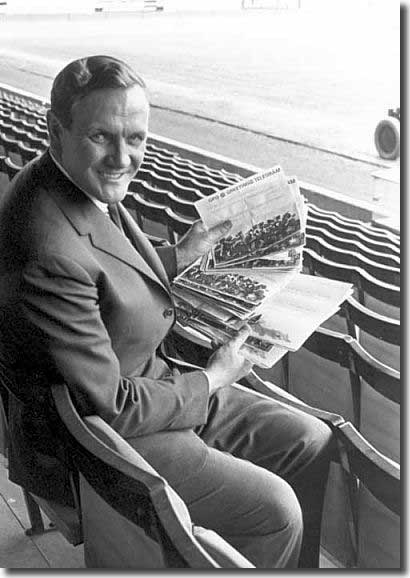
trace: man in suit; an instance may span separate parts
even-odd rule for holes
[[[0,260],[1,339],[8,362],[16,376],[17,388],[10,412],[10,478],[37,494],[70,503],[64,446],[56,437],[48,386],[62,380],[68,385],[80,414],[98,413],[148,460],[185,500],[194,523],[214,529],[259,568],[313,566],[318,564],[320,517],[330,454],[331,432],[322,422],[272,401],[231,386],[250,371],[251,365],[239,350],[249,333],[245,327],[234,340],[216,350],[204,369],[181,374],[171,368],[159,348],[176,320],[169,283],[175,275],[204,253],[230,228],[226,222],[207,232],[199,220],[175,246],[154,250],[121,203],[143,159],[148,129],[149,108],[144,82],[128,65],[112,57],[94,56],[73,61],[57,75],[52,90],[48,122],[50,149],[19,172],[1,201]],[[106,213],[117,216],[116,225]]]

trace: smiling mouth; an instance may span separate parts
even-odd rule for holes
[[[105,180],[112,181],[119,181],[122,177],[126,175],[128,173],[120,172],[114,172],[100,171],[99,173],[101,177]]]

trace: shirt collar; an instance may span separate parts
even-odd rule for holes
[[[50,156],[55,164],[58,168],[65,176],[69,180],[87,196],[103,213],[108,214],[108,205],[96,199],[89,194],[83,189],[76,184],[61,164],[57,160],[51,150],[49,149]]]

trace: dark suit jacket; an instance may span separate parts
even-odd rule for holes
[[[161,248],[157,254],[124,208],[120,207],[121,216],[132,237],[132,244],[96,205],[63,175],[47,153],[27,166],[17,176],[0,202],[0,330],[7,361],[16,375],[16,400],[11,405],[10,424],[12,444],[10,454],[10,478],[40,495],[67,501],[66,471],[62,464],[65,454],[53,428],[53,412],[49,394],[49,384],[63,380],[68,384],[80,414],[97,413],[126,438],[164,430],[191,428],[206,422],[208,403],[208,382],[203,372],[197,371],[182,375],[175,375],[156,351],[175,320],[168,278],[176,273],[175,250],[169,247]]]

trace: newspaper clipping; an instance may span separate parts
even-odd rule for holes
[[[307,207],[295,177],[287,177],[280,166],[276,166],[246,179],[228,188],[197,201],[195,205],[204,224],[208,228],[228,219],[233,223],[230,232],[209,253],[188,268],[174,280],[173,291],[179,324],[217,342],[223,343],[229,339],[246,323],[251,327],[251,333],[243,348],[246,355],[252,362],[262,367],[271,367],[288,351],[296,351],[318,326],[337,311],[341,304],[353,291],[350,284],[302,273],[302,260],[306,226]]]

